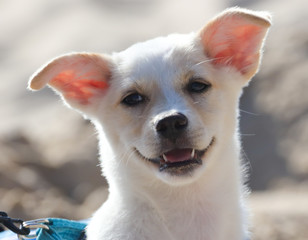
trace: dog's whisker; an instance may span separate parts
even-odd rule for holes
[[[127,167],[128,162],[133,154],[133,152],[129,151],[125,151],[120,157],[120,162],[118,163],[124,163]]]
[[[241,109],[239,109],[239,111],[247,114],[255,116],[259,116],[259,114],[251,112]]]
[[[129,160],[130,162],[132,158],[133,160],[134,153],[135,155],[134,151],[130,151],[128,155],[127,153],[127,159],[126,166],[129,162]]]
[[[211,62],[215,60],[216,59],[206,59],[206,60],[199,62],[193,65],[192,67],[202,65],[200,64]]]

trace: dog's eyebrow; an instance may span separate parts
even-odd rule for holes
[[[133,92],[142,92],[146,91],[144,89],[138,81],[139,80],[136,80],[128,84],[125,87],[122,91],[122,96],[126,95]]]

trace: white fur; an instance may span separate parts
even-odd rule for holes
[[[112,147],[105,154],[106,142],[102,140],[100,145],[102,160],[103,173],[108,178],[110,195],[107,201],[93,217],[87,232],[89,239],[211,239],[215,240],[224,239],[243,239],[246,234],[246,214],[241,201],[243,196],[241,178],[241,168],[239,162],[239,140],[236,134],[237,128],[237,111],[238,99],[241,92],[241,85],[233,81],[230,76],[240,77],[230,69],[221,74],[209,69],[208,75],[216,73],[216,79],[221,86],[213,96],[208,96],[211,100],[207,103],[200,103],[196,110],[191,108],[194,104],[186,105],[185,100],[176,91],[172,92],[171,80],[175,78],[172,74],[173,70],[168,67],[171,75],[152,77],[164,81],[158,84],[163,88],[152,91],[160,97],[153,110],[157,112],[179,111],[189,116],[197,132],[202,135],[198,137],[195,148],[200,149],[209,144],[210,136],[215,135],[217,141],[202,167],[191,176],[177,177],[165,175],[152,168],[148,168],[144,162],[140,162],[131,152],[131,144],[137,143],[140,151],[149,158],[155,157],[155,144],[156,138],[152,139],[150,131],[145,130],[144,136],[140,139],[132,138],[130,131],[116,121],[112,113],[101,114],[103,118],[97,120],[96,125],[110,126],[114,124],[118,130],[117,138],[113,140],[114,128],[104,130]],[[201,75],[204,71],[205,63],[200,65]],[[201,116],[195,115],[202,108]],[[101,111],[103,113],[106,106],[102,106]],[[113,100],[104,101],[109,104]],[[172,57],[169,61],[176,62]],[[162,73],[156,71],[153,75]],[[200,62],[205,61],[200,57]],[[159,62],[163,59],[155,59]],[[150,74],[146,73],[150,78]]]
[[[243,240],[248,237],[247,216],[244,200],[245,194],[242,177],[242,168],[240,162],[240,143],[238,131],[238,103],[243,87],[257,70],[259,52],[269,24],[258,33],[257,46],[252,55],[255,59],[251,66],[246,64],[244,71],[233,66],[229,61],[222,66],[213,65],[213,59],[204,53],[206,48],[203,44],[209,40],[203,40],[202,34],[206,35],[207,26],[201,33],[193,33],[186,35],[175,34],[136,44],[124,51],[108,57],[85,55],[86,59],[90,58],[90,65],[82,59],[81,63],[87,66],[86,71],[94,61],[95,68],[90,74],[96,74],[102,65],[111,72],[111,79],[108,79],[108,88],[98,95],[97,90],[92,99],[81,104],[75,99],[62,92],[67,91],[51,82],[51,86],[58,90],[64,97],[68,104],[82,110],[93,120],[99,132],[102,171],[109,184],[109,198],[94,215],[87,229],[88,240],[135,240],[142,239],[185,240],[189,239],[198,240]],[[155,129],[157,122],[164,117],[177,112],[188,117],[189,124],[183,140],[177,147],[203,149],[211,145],[203,158],[203,164],[191,172],[184,174],[172,175],[167,172],[158,170],[157,166],[139,156],[141,155],[148,159],[160,157],[165,147]],[[72,66],[66,63],[67,56],[55,60],[34,76],[31,82],[32,86],[43,85],[56,77],[59,69],[80,68],[80,61]],[[211,88],[205,93],[193,95],[185,90],[191,75],[204,80],[211,84]],[[146,102],[136,107],[125,107],[120,101],[132,90],[146,96]],[[253,15],[253,12],[239,9],[233,9],[221,16],[232,16],[238,14],[248,22],[254,22],[260,13]],[[266,17],[258,19],[256,24],[266,25]],[[57,67],[57,61],[61,62],[62,68]],[[67,59],[75,58],[74,54]],[[218,38],[224,38],[222,33]],[[214,137],[214,143],[209,145]]]

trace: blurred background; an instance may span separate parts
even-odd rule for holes
[[[89,218],[94,210],[98,208],[108,195],[106,183],[99,173],[96,133],[92,125],[78,114],[64,106],[50,89],[45,89],[39,92],[31,92],[26,89],[29,76],[48,60],[61,54],[73,51],[84,51],[109,53],[122,50],[136,42],[175,32],[185,33],[197,30],[216,14],[228,7],[239,6],[253,9],[270,11],[273,15],[273,26],[267,39],[262,67],[258,74],[246,89],[241,101],[241,127],[244,157],[250,172],[249,185],[253,191],[249,201],[253,214],[253,239],[290,240],[308,240],[308,78],[308,1],[304,0],[219,0],[215,1],[195,0],[56,0],[33,0],[21,1],[15,0],[0,0],[0,179],[0,210],[8,212],[11,216],[22,218],[26,220],[45,217],[61,217],[73,219]]]

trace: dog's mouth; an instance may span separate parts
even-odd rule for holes
[[[145,158],[136,148],[136,153],[144,159],[152,163],[157,166],[160,172],[167,172],[173,175],[182,175],[193,171],[197,167],[203,164],[203,160],[202,160],[205,155],[209,150],[214,143],[216,139],[213,137],[209,145],[205,149],[201,150],[194,149],[192,148],[188,148],[174,149],[166,152],[157,158]]]

